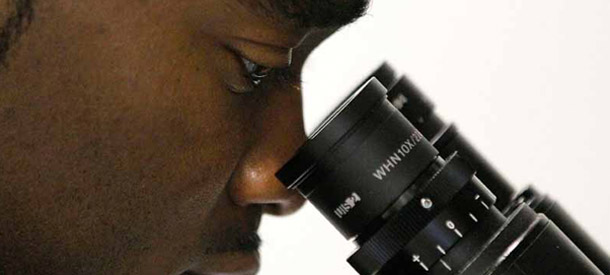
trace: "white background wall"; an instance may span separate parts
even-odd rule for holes
[[[605,159],[610,153],[610,3],[606,0],[494,0],[375,0],[367,16],[331,38],[308,60],[304,76],[305,125],[310,132],[325,115],[366,75],[385,59],[408,75],[436,103],[438,112],[448,121],[455,121],[466,136],[519,190],[531,183],[558,200],[604,248],[610,249],[610,167]],[[287,274],[356,274],[344,261],[355,248],[343,238],[309,205],[289,218],[265,217],[260,231],[264,241],[262,275]]]

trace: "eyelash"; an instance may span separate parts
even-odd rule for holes
[[[273,68],[269,68],[258,64],[242,56],[241,55],[241,59],[247,72],[250,79],[255,86],[258,86],[262,81],[265,78],[275,70]]]

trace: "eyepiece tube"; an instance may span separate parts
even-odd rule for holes
[[[478,151],[458,130],[456,126],[447,124],[436,114],[434,105],[431,100],[422,93],[418,87],[405,76],[402,76],[394,85],[388,88],[388,100],[429,140],[434,144],[435,148],[441,152],[441,156],[445,158],[449,157],[454,151],[458,151],[462,157],[466,159],[477,171],[477,175],[496,196],[497,200],[496,206],[500,209],[504,209],[513,198],[516,192],[512,186]],[[387,64],[384,63],[378,70],[388,71]]]
[[[477,170],[477,176],[492,192],[497,197],[496,206],[504,212],[509,212],[509,208],[514,208],[524,196],[531,195],[530,201],[536,201],[531,207],[537,212],[547,215],[604,273],[610,274],[610,258],[592,239],[586,232],[575,223],[569,214],[559,205],[531,188],[516,196],[516,191],[512,186],[479,152],[459,131],[455,125],[446,125],[434,112],[435,107],[431,100],[424,95],[409,79],[404,76],[389,88],[388,99],[427,138],[431,140],[436,149],[440,152],[441,157],[446,158],[456,151]],[[392,70],[386,62],[376,71],[387,71]],[[392,75],[398,75],[395,71]]]
[[[346,99],[321,125],[285,166],[276,175],[288,188],[297,190],[314,205],[345,238],[354,240],[358,248],[347,260],[359,274],[429,274],[437,275],[454,274],[517,274],[521,275],[548,274],[582,274],[601,275],[599,269],[545,215],[535,213],[528,204],[522,203],[505,216],[496,206],[496,197],[476,176],[476,167],[454,150],[446,159],[402,113],[387,99],[385,87],[373,77]],[[538,262],[536,257],[547,257]]]
[[[386,89],[373,77],[364,87],[348,97],[340,107],[327,118],[297,153],[276,175],[290,189],[296,189],[303,195],[348,239],[356,236],[365,230],[366,226],[385,211],[437,157],[438,152],[386,99]]]
[[[544,214],[556,224],[579,248],[604,274],[610,274],[610,257],[576,221],[571,216],[560,204],[548,196],[541,193],[533,187],[529,187],[518,195],[506,211],[508,213],[522,203],[525,203],[538,213]]]

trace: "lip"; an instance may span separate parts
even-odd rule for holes
[[[228,223],[221,222],[219,227],[210,234],[204,235],[200,241],[203,246],[200,246],[199,251],[191,263],[183,269],[188,271],[177,274],[186,275],[253,275],[257,273],[260,267],[260,259],[259,248],[262,241],[257,233],[261,221],[262,207],[238,208],[229,201],[222,201],[230,204],[229,207],[236,207],[235,211],[213,212],[221,215],[225,220],[233,221]],[[217,219],[211,219],[221,221],[223,220]]]
[[[228,253],[256,252],[257,252],[261,244],[261,240],[259,236],[256,232],[246,233],[238,233],[234,231],[228,230],[226,232],[226,236],[220,237],[216,239],[214,245],[203,249],[203,254],[207,256]]]
[[[188,255],[184,255],[187,262],[175,273],[183,275],[239,275],[256,274],[260,266],[260,258],[258,249],[261,242],[257,233],[262,217],[262,205],[252,205],[247,207],[239,206],[232,201],[226,189],[205,218],[208,224],[196,241],[197,250]]]
[[[234,252],[221,253],[210,257],[208,263],[204,263],[190,269],[180,275],[256,275],[260,268],[260,255],[258,251],[238,251]]]

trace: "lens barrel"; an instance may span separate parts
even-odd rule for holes
[[[410,80],[403,76],[391,86],[388,87],[388,99],[416,128],[422,132],[427,139],[432,140],[446,127],[445,123],[441,119],[434,111],[435,107],[431,100],[424,95]]]
[[[542,213],[555,223],[559,229],[566,234],[591,261],[605,274],[610,274],[610,258],[606,253],[589,235],[568,213],[560,204],[548,196],[540,193],[533,187],[529,187],[518,195],[506,211],[509,214],[514,208],[518,207],[521,203],[525,203],[538,213]]]
[[[472,157],[483,159],[474,150],[452,127],[438,127],[444,125],[440,119],[429,120],[432,106],[427,100],[410,100],[411,96],[403,103],[418,103],[422,108],[409,111],[422,119],[421,127],[436,133],[434,146],[407,118],[386,96],[386,88],[374,76],[346,99],[315,131],[295,155],[276,175],[289,189],[296,189],[306,198],[348,239],[353,239],[358,248],[348,261],[359,274],[536,274],[603,274],[546,215],[535,213],[525,201],[515,203],[506,214],[496,208],[496,197],[475,174],[480,166],[472,165]],[[404,92],[395,90],[387,95],[394,96]],[[465,147],[466,159],[461,152]]]
[[[277,177],[291,189],[296,189],[305,197],[348,239],[362,232],[368,224],[384,212],[438,156],[438,152],[386,99],[386,90],[374,77],[363,88],[352,95],[333,113],[326,119],[294,157],[277,173]]]
[[[430,140],[443,158],[447,158],[456,151],[477,170],[477,176],[492,192],[497,197],[496,206],[505,213],[517,206],[526,197],[532,208],[538,213],[544,214],[554,222],[605,274],[610,274],[610,258],[574,220],[559,204],[530,187],[517,196],[513,187],[479,152],[459,131],[455,124],[447,125],[434,113],[434,104],[408,78],[404,76],[385,83],[395,83],[389,85],[388,99],[419,130]],[[385,62],[375,71],[375,75],[382,75],[387,79],[398,74]]]
[[[515,195],[515,191],[507,180],[503,177],[500,174],[457,129],[456,125],[447,125],[434,111],[435,107],[431,100],[424,95],[410,80],[403,76],[393,86],[389,87],[388,99],[418,130],[422,132],[426,138],[432,141],[436,149],[440,152],[442,157],[446,158],[456,151],[472,165],[477,171],[477,175],[497,197],[497,205],[499,209],[505,208]]]

